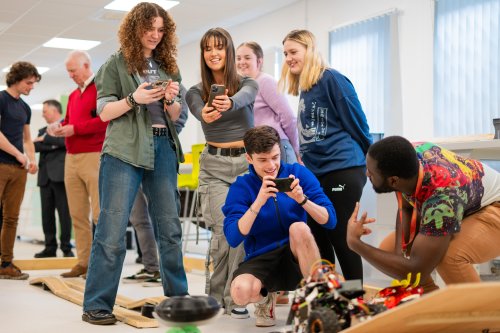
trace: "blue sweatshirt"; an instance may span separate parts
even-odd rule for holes
[[[276,199],[270,198],[261,208],[248,235],[242,235],[238,226],[238,221],[246,212],[256,199],[262,185],[262,180],[256,173],[254,167],[250,164],[249,173],[238,177],[230,187],[225,204],[222,209],[225,216],[224,223],[224,232],[230,246],[236,247],[243,241],[246,254],[245,260],[271,251],[289,242],[289,228],[292,223],[297,222],[305,223],[307,216],[306,210],[286,194],[282,192],[277,193]],[[329,217],[328,222],[322,226],[328,229],[335,228],[337,221],[335,211],[331,202],[324,193],[316,177],[306,168],[299,164],[286,164],[282,162],[278,175],[279,178],[285,178],[292,174],[299,179],[305,195],[313,202],[327,209]]]
[[[297,121],[299,133],[300,153],[304,165],[318,177],[322,176],[333,171],[365,165],[365,155],[372,141],[366,117],[363,111],[352,83],[344,76],[334,69],[326,69],[319,81],[310,90],[301,92],[300,96],[298,117]]]

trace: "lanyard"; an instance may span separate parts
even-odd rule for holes
[[[413,207],[412,215],[410,222],[410,233],[409,237],[408,242],[405,242],[405,235],[403,225],[403,215],[402,210],[403,200],[401,192],[396,192],[398,203],[398,209],[402,235],[401,240],[402,248],[402,252],[405,258],[410,258],[407,254],[407,249],[408,245],[412,243],[415,237],[416,232],[417,210],[417,206],[416,201]],[[419,172],[415,191],[414,195],[415,199],[421,188],[423,177],[423,167],[419,162]]]

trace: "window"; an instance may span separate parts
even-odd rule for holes
[[[364,111],[367,117],[371,133],[384,133],[384,114],[390,110],[391,97],[391,19],[397,11],[393,10],[381,15],[355,23],[339,27],[330,32],[330,62],[331,66],[346,76],[353,83]]]
[[[499,48],[500,32],[500,0],[435,0],[434,63],[434,132],[436,136],[475,135],[493,132],[492,118],[499,118],[500,86],[500,71],[499,66],[500,52]]]

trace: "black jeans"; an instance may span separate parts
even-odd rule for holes
[[[325,193],[331,201],[335,209],[337,217],[337,224],[334,230],[330,230],[324,229],[317,223],[308,216],[308,224],[312,231],[320,251],[321,257],[335,264],[335,254],[336,254],[343,274],[346,280],[357,279],[363,279],[363,271],[361,257],[356,253],[349,249],[346,241],[347,223],[354,209],[356,202],[360,200],[364,186],[367,180],[365,166],[340,170],[329,173],[318,178]]]

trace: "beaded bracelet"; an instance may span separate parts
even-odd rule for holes
[[[164,104],[168,106],[170,106],[174,104],[175,102],[175,98],[174,98],[170,100],[164,99]]]
[[[127,100],[132,106],[137,107],[139,106],[139,103],[136,102],[133,96],[133,93],[130,93],[129,95],[128,93]]]

